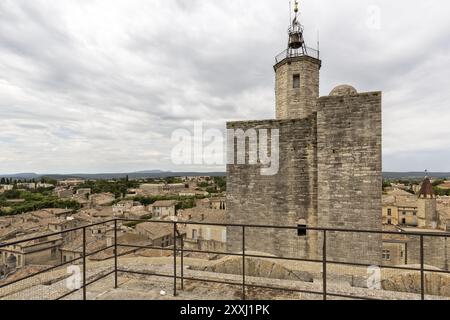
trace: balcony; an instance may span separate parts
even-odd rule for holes
[[[320,53],[318,50],[311,48],[307,47],[306,49],[306,53],[303,52],[302,49],[287,49],[282,52],[275,57],[275,63],[277,64],[284,60],[284,59],[304,56],[308,56],[316,59],[320,59]]]
[[[199,300],[203,299],[250,300],[279,298],[289,300],[349,299],[356,300],[421,300],[450,299],[447,286],[450,275],[448,268],[439,268],[433,265],[427,250],[431,243],[449,238],[450,234],[445,232],[405,232],[302,227],[302,231],[320,240],[319,255],[313,258],[288,256],[280,257],[253,251],[245,238],[257,230],[278,230],[297,236],[299,226],[273,226],[170,221],[149,221],[156,224],[169,224],[173,232],[174,245],[170,247],[153,246],[140,243],[123,243],[118,236],[118,225],[123,222],[150,222],[147,220],[114,219],[29,239],[0,244],[0,252],[9,246],[43,238],[79,231],[81,235],[82,245],[80,256],[60,264],[49,266],[24,276],[16,275],[0,280],[0,299],[108,300],[129,299],[174,299]],[[391,237],[403,237],[412,248],[407,261],[403,264],[382,261],[378,267],[362,262],[364,258],[354,253],[352,261],[333,258],[334,236],[353,234],[350,238],[357,239],[359,235],[387,237],[391,246],[397,242]],[[192,249],[185,247],[184,233],[178,231],[187,225],[196,225],[234,228],[240,231],[242,246],[240,252],[213,251]],[[101,248],[89,248],[86,242],[88,229],[103,224],[113,224],[114,241]],[[196,258],[195,254],[210,254],[224,257],[218,260],[204,261]],[[379,288],[372,288],[368,285],[371,271],[379,272],[379,277],[374,283]],[[138,255],[139,250],[165,253],[155,257]],[[395,251],[391,248],[383,249],[383,259],[392,259]],[[393,288],[398,279],[408,280],[408,288]],[[349,252],[356,252],[357,243],[346,243]],[[100,261],[90,258],[102,252],[106,257]],[[439,292],[432,291],[436,284],[431,284],[439,276]],[[72,278],[74,269],[78,269],[79,284]]]

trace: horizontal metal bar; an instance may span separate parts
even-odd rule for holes
[[[41,274],[49,272],[53,270],[64,266],[75,262],[84,258],[82,256],[55,266],[53,266],[35,273],[31,274],[19,279],[17,279],[8,283],[1,285],[0,284],[0,289],[9,286],[18,282],[23,281]],[[105,248],[104,248],[88,254],[87,253],[86,257],[93,255],[106,250],[114,246],[110,246]]]
[[[86,254],[86,257],[89,257],[96,254],[101,253],[99,252],[105,251],[114,247],[114,245],[110,245],[112,246],[108,246],[104,248],[97,250],[93,252],[89,253]],[[82,258],[83,257],[79,258],[82,259]]]
[[[294,292],[320,295],[324,292],[296,289],[291,288],[275,287],[259,285],[251,283],[246,283],[246,287],[253,287],[272,290]],[[201,278],[189,277],[184,276],[183,279],[186,280],[201,282],[214,283],[230,285],[237,286],[242,286],[242,283],[238,282],[232,282],[220,280],[206,279]],[[155,273],[135,271],[131,270],[118,270],[118,272],[125,273],[142,275],[147,276],[154,276],[159,277],[174,278],[174,275],[168,275]],[[355,296],[332,293],[328,294],[327,295],[331,296],[364,300],[378,300],[369,298]],[[180,279],[183,277],[177,276],[176,279]]]
[[[116,219],[122,221],[134,222],[138,222],[159,223],[166,224],[191,225],[217,226],[230,227],[237,227],[275,229],[281,229],[296,230],[300,228],[297,226],[285,226],[263,225],[241,224],[210,223],[201,222],[185,221],[180,221],[174,222],[172,221],[154,220],[132,219],[120,218]],[[359,233],[382,234],[407,235],[415,236],[444,237],[450,237],[450,233],[446,232],[439,233],[431,232],[417,232],[389,231],[375,230],[353,229],[328,228],[312,227],[305,226],[307,227],[300,227],[305,230],[316,231],[344,232],[347,233]]]
[[[25,239],[11,242],[4,243],[0,243],[0,249],[4,247],[5,247],[18,244],[25,242],[32,241],[48,237],[60,235],[76,231],[81,230],[84,228],[88,228],[108,223],[114,221],[114,219],[104,221],[88,225],[86,225],[70,229],[65,229],[67,230],[51,233],[45,234],[43,235]]]
[[[138,271],[128,270],[118,269],[117,272],[122,273],[138,274],[139,275],[152,276],[170,278],[174,278],[174,275],[172,274],[163,274],[147,272],[142,272]]]
[[[91,282],[86,283],[86,286],[88,286],[94,283],[100,281],[98,280],[102,280],[102,279],[107,277],[108,276],[113,274],[114,272],[114,270],[113,270],[109,272],[104,275],[103,275],[96,279],[89,281]]]
[[[28,275],[22,278],[14,280],[8,283],[1,285],[0,284],[0,289],[14,284],[18,282],[23,281],[28,279],[53,270],[59,268],[68,264],[73,263],[77,261],[82,259],[82,257],[78,257],[80,258],[77,258],[59,265],[50,267],[46,269],[40,271],[30,275]]]
[[[198,225],[213,226],[234,227],[260,228],[273,229],[278,229],[297,230],[299,226],[279,226],[267,225],[233,224],[211,223],[184,221],[176,222],[170,221],[154,220],[132,219],[118,218],[104,221],[61,231],[21,240],[0,244],[0,249],[9,246],[53,236],[59,235],[80,230],[84,228],[88,228],[116,221],[141,222],[159,223],[168,224],[175,224],[173,223],[188,225]],[[326,228],[310,227],[302,227],[302,229],[313,231],[328,231],[333,232],[356,233],[383,234],[394,235],[438,237],[450,237],[450,233],[446,232],[439,233],[431,232],[412,232],[372,230],[341,229],[339,228]]]
[[[316,263],[323,263],[322,260],[307,259],[286,257],[266,256],[262,255],[245,254],[246,258],[257,258],[266,259],[281,260],[294,261]],[[229,253],[225,252],[209,251],[189,249],[183,249],[183,253],[196,253],[215,254],[219,255],[232,256],[243,257],[243,253]],[[158,250],[173,251],[173,248],[164,248],[148,246],[130,245],[122,244],[118,244],[118,246],[133,248],[144,249],[151,249]],[[347,262],[331,261],[327,260],[326,263],[328,264],[343,265],[354,266],[369,267],[373,265],[371,264],[355,263]],[[408,267],[392,266],[380,265],[379,268],[384,269],[391,269],[409,271],[420,271],[420,268],[412,268]],[[427,272],[432,272],[450,274],[450,271],[425,269],[423,270]],[[182,250],[177,250],[178,253]]]
[[[114,273],[115,272],[114,270],[110,272],[103,275],[96,279],[92,280],[84,285],[86,286],[81,286],[80,288],[73,290],[72,291],[65,294],[64,295],[57,298],[54,300],[60,300],[68,296],[73,294],[82,289],[92,284],[101,280]]]
[[[135,245],[121,244],[117,244],[118,247],[124,247],[140,249],[149,249],[160,250],[169,251],[173,251],[173,248],[161,247],[149,246]]]
[[[383,300],[373,298],[348,295],[343,294],[331,293],[327,292],[327,296],[339,297],[344,298],[356,299],[359,300],[381,301]]]
[[[54,300],[60,300],[66,298],[66,297],[71,295],[79,291],[81,288],[80,289],[76,289],[69,292],[65,294],[64,295],[57,298]]]

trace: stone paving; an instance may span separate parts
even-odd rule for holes
[[[218,263],[217,261],[211,261],[189,258],[185,258],[184,277],[234,282],[238,285],[233,285],[186,280],[184,282],[184,290],[181,290],[181,280],[178,281],[178,295],[173,297],[173,278],[119,273],[119,289],[114,289],[114,277],[111,275],[87,287],[87,300],[200,300],[204,299],[221,300],[239,300],[242,296],[241,275],[219,273],[194,269],[210,267]],[[62,268],[43,275],[34,277],[16,284],[0,289],[0,299],[17,300],[32,300],[55,299],[70,291],[66,288],[67,268]],[[322,281],[316,281],[310,282],[255,277],[246,276],[246,284],[280,287],[301,290],[318,292],[318,294],[301,293],[250,287],[246,291],[247,299],[260,299],[309,300],[322,300]],[[152,258],[131,256],[119,259],[119,269],[164,274],[169,276],[173,275],[173,258],[168,257]],[[395,299],[412,300],[417,300],[421,298],[417,294],[359,288],[332,281],[327,286],[327,292],[337,294],[389,300]],[[87,270],[87,281],[93,280],[113,270],[112,260],[100,262],[89,262]],[[64,299],[71,300],[82,299],[82,291],[80,290]],[[436,296],[427,296],[427,299],[450,299]],[[328,296],[329,299],[344,299],[346,298]],[[314,266],[310,266],[301,270],[312,270]],[[178,276],[180,276],[179,262],[178,258]],[[314,270],[320,274],[316,265]]]

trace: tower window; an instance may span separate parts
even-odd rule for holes
[[[299,74],[295,74],[294,76],[293,74],[293,88],[300,88],[300,76]]]
[[[307,235],[307,225],[301,224],[299,224],[298,227],[297,232],[299,237],[303,237]]]

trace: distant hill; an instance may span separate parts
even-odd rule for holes
[[[383,177],[386,179],[422,179],[425,177],[425,173],[423,171],[421,172],[383,172]],[[435,178],[450,178],[450,172],[429,172],[427,175],[430,177]]]
[[[142,171],[126,173],[115,173],[81,174],[43,174],[29,173],[7,174],[0,174],[0,178],[6,178],[20,180],[29,179],[35,179],[37,180],[43,177],[46,177],[58,180],[62,180],[70,178],[94,179],[116,179],[125,178],[127,175],[130,179],[147,178],[161,178],[181,176],[225,176],[226,172],[176,172],[157,170],[145,170],[147,171]],[[426,173],[422,172],[383,172],[383,178],[388,179],[423,179]],[[434,178],[450,178],[450,172],[431,172],[427,175]]]
[[[16,179],[19,177],[22,179],[37,179],[41,177],[41,176],[35,173],[18,173],[16,174],[0,174],[0,178],[11,178]]]
[[[97,180],[102,179],[116,179],[125,178],[127,175],[130,179],[147,178],[164,178],[168,177],[189,176],[224,176],[227,174],[224,172],[175,172],[156,170],[149,170],[147,171],[134,172],[126,173],[110,173],[88,174],[43,174],[29,173],[7,174],[0,174],[0,178],[6,178],[19,180],[30,179],[34,179],[38,180],[42,178],[42,177],[46,177],[57,180],[63,180],[71,178],[77,178]]]

